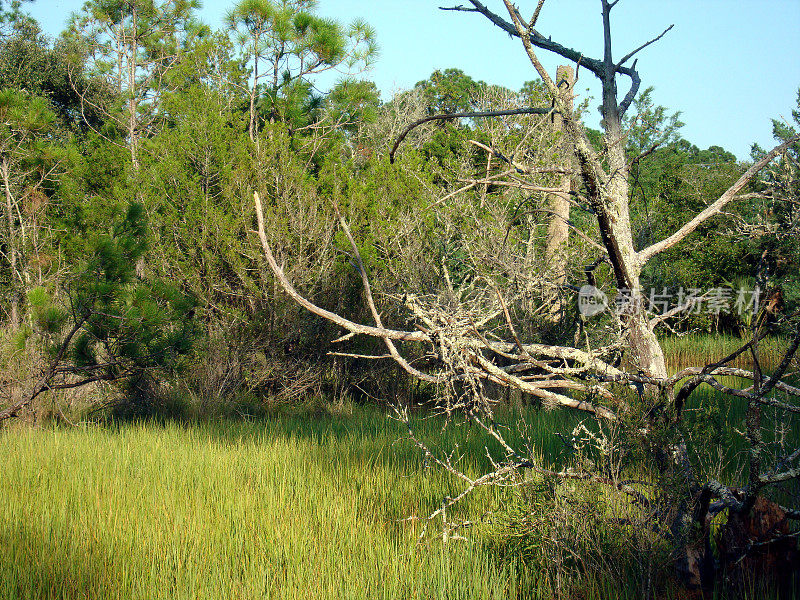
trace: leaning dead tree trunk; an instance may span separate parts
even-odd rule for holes
[[[544,2],[540,2],[531,21],[524,20],[519,11],[509,0],[503,0],[510,19],[504,19],[477,0],[470,0],[471,7],[458,6],[447,10],[480,14],[508,34],[521,40],[526,53],[553,99],[554,105],[562,116],[564,132],[572,144],[579,168],[579,175],[587,195],[586,199],[595,213],[603,247],[615,278],[618,290],[626,292],[628,300],[623,316],[631,363],[648,377],[660,380],[668,378],[663,351],[653,330],[660,321],[649,319],[647,312],[647,302],[642,293],[640,280],[643,267],[657,254],[676,245],[706,221],[720,213],[759,172],[796,140],[792,140],[775,148],[755,164],[727,191],[716,201],[668,238],[645,249],[637,250],[634,244],[629,205],[629,162],[625,150],[626,135],[621,121],[637,95],[641,82],[635,59],[631,66],[625,66],[638,53],[663,37],[672,27],[615,61],[612,50],[611,13],[617,2],[601,0],[604,41],[603,59],[593,59],[578,51],[564,46],[541,34],[535,27]],[[565,101],[558,88],[541,63],[536,53],[536,48],[552,52],[591,72],[602,84],[602,126],[604,131],[602,156],[595,151],[579,118]],[[631,88],[620,102],[618,98],[617,77],[628,77]]]
[[[520,39],[531,62],[553,99],[554,106],[562,116],[564,131],[573,147],[588,201],[595,212],[604,248],[618,287],[631,297],[623,317],[632,361],[646,376],[657,379],[666,379],[667,373],[663,352],[650,325],[640,283],[643,264],[634,246],[629,209],[629,165],[625,150],[625,136],[622,125],[622,118],[638,92],[640,78],[635,69],[623,66],[637,52],[651,43],[645,44],[616,63],[613,59],[610,16],[614,4],[602,0],[604,39],[604,55],[602,60],[588,58],[578,51],[565,47],[538,33],[534,28],[540,12],[541,4],[531,22],[525,22],[512,2],[503,0],[511,21],[503,19],[478,1],[471,1],[472,9],[460,6],[449,10],[479,13],[509,34]],[[551,51],[592,72],[602,83],[603,149],[605,160],[594,150],[579,118],[568,104],[538,58],[535,47]],[[631,89],[621,103],[617,96],[617,75],[627,75],[632,81]]]

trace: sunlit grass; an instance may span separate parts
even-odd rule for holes
[[[680,337],[670,336],[660,340],[666,356],[668,369],[671,373],[690,366],[697,366],[701,367],[715,362],[730,355],[748,341],[731,335],[716,335],[699,334]],[[763,368],[770,369],[778,364],[789,344],[787,338],[777,337],[767,337],[759,342],[759,359],[762,363]],[[746,351],[727,366],[749,369],[753,368],[752,355]]]
[[[453,480],[438,471],[424,469],[419,455],[408,442],[399,442],[401,429],[374,410],[353,417],[275,420],[257,423],[225,422],[191,426],[146,424],[121,427],[6,431],[0,437],[4,467],[0,490],[0,598],[470,598],[512,598],[525,596],[525,579],[511,561],[501,564],[477,543],[426,543],[418,547],[419,522],[401,520],[429,514],[455,489]],[[477,495],[460,509],[465,517],[497,502],[496,491]],[[456,433],[467,447],[483,442],[466,430]],[[479,461],[467,459],[462,467],[474,471]],[[428,430],[442,426],[431,422]]]
[[[702,464],[701,472],[733,485],[744,486],[747,481],[746,468],[749,445],[745,434],[746,400],[717,392],[704,383],[693,392],[683,412],[687,440],[692,454],[698,464]],[[718,335],[696,335],[681,338],[671,337],[662,341],[669,371],[674,373],[688,366],[704,366],[730,355],[748,341],[734,336]],[[788,455],[800,443],[800,421],[776,408],[762,407],[762,433],[766,443],[765,464],[770,464],[774,457]],[[759,362],[765,375],[769,375],[782,360],[789,345],[789,339],[778,337],[767,337],[759,342]],[[800,490],[798,482],[789,482],[766,492],[781,503],[794,504]],[[750,370],[754,369],[751,352],[745,352],[727,365]],[[718,377],[722,384],[738,388],[746,388],[752,385],[752,381],[731,377]],[[791,404],[792,400],[788,395],[779,391],[772,391],[770,396],[780,401]],[[790,375],[790,382],[797,377]]]

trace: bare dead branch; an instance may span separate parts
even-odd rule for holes
[[[695,375],[684,387],[694,391],[701,383],[705,383],[717,390],[726,394],[753,401],[759,404],[776,408],[795,414],[800,414],[800,406],[780,401],[773,398],[765,397],[759,392],[753,392],[754,388],[740,389],[721,384],[716,378],[720,376],[754,380],[756,376],[752,371],[728,367],[722,367],[714,370],[710,373],[703,373],[702,369],[694,367],[682,370],[681,374]],[[777,382],[773,388],[793,396],[800,397],[800,389],[783,382]],[[679,397],[688,397],[688,394],[679,393]]]
[[[589,402],[577,400],[554,392],[548,391],[504,371],[477,353],[476,358],[483,369],[490,374],[519,390],[556,405],[590,413],[609,420],[613,420],[617,418],[614,412],[602,406],[596,406]]]
[[[538,4],[530,21],[527,29],[533,30],[534,29],[539,17],[544,4],[546,0],[539,0]]]
[[[342,216],[337,205],[336,210],[340,224],[352,248],[357,261],[357,264],[369,309],[378,328],[384,329],[383,323],[374,301],[368,276],[367,275],[360,252],[347,223]],[[432,376],[422,372],[410,365],[400,354],[391,339],[385,336],[381,336],[392,358],[407,372],[411,375],[417,378],[430,383],[439,383],[441,378]]]
[[[391,354],[377,355],[369,355],[357,354],[338,352],[329,352],[328,355],[333,356],[349,358],[357,359],[372,360],[381,360],[394,358]]]
[[[254,196],[258,226],[258,233],[267,262],[286,293],[299,304],[311,312],[330,321],[352,333],[403,341],[431,341],[428,335],[422,332],[401,331],[368,326],[356,323],[315,305],[298,293],[286,277],[283,271],[276,261],[269,244],[264,227],[263,209],[257,191]]]
[[[623,57],[617,64],[617,68],[621,67],[625,63],[633,57],[634,55],[663,38],[668,32],[674,28],[674,23],[668,27],[658,36],[654,38],[643,44],[628,54]]]
[[[789,481],[795,479],[800,479],[800,467],[791,469],[778,473],[766,473],[759,476],[759,483],[764,486]]]
[[[475,140],[468,140],[469,143],[485,151],[514,167],[517,172],[521,174],[573,174],[574,171],[558,167],[533,169],[515,161],[511,158],[507,157],[499,151],[487,145]]]
[[[764,382],[761,391],[762,394],[767,394],[774,388],[779,385],[793,359],[797,353],[800,346],[800,323],[798,325],[793,341],[789,348],[787,349],[781,362],[770,377]]]
[[[762,158],[754,164],[725,192],[714,202],[669,237],[638,252],[637,259],[640,265],[646,264],[653,256],[674,246],[680,242],[706,221],[716,215],[730,202],[734,200],[743,187],[749,183],[757,173],[765,167],[776,157],[800,139],[800,134],[794,136],[787,141],[775,147]]]
[[[648,149],[637,156],[631,161],[631,166],[639,163],[645,158],[655,152],[661,145],[660,143],[655,143]]]
[[[720,499],[720,505],[716,510],[717,513],[726,507],[735,511],[741,511],[743,507],[743,502],[740,501],[729,487],[715,480],[711,480],[704,486],[711,496]]]
[[[696,304],[703,301],[707,294],[703,294],[703,295],[690,298],[687,302],[682,305],[673,308],[660,315],[657,316],[650,320],[649,325],[651,330],[655,330],[658,325],[669,319],[689,310]]]
[[[56,374],[56,370],[67,351],[72,340],[85,323],[87,319],[85,316],[78,319],[62,341],[58,351],[50,363],[42,373],[38,382],[27,396],[12,406],[7,408],[0,413],[0,422],[13,417],[17,416],[22,409],[28,406],[42,393],[50,388],[50,384],[53,378]]]
[[[512,335],[517,348],[521,354],[525,355],[525,350],[513,324],[511,317],[504,299],[499,289],[495,288],[495,291],[502,308],[506,323],[506,325]]]
[[[512,109],[506,110],[483,112],[470,112],[433,115],[418,120],[408,125],[398,137],[389,154],[390,163],[394,163],[394,158],[397,150],[402,142],[413,129],[426,123],[439,120],[449,120],[461,118],[487,118],[503,116],[522,115],[529,115],[533,114],[542,115],[547,115],[553,110],[549,108],[538,108],[532,107],[530,108]]]
[[[531,30],[528,36],[533,44],[540,48],[554,53],[575,63],[579,63],[599,77],[603,72],[603,65],[601,61],[587,57],[575,50],[564,46],[541,34],[535,30]],[[490,10],[483,4],[477,0],[469,0],[474,8],[456,7],[450,10],[458,10],[464,12],[473,12],[480,13],[496,26],[513,37],[519,37],[516,27],[511,23]],[[518,15],[516,8],[511,6],[514,15]],[[523,27],[527,29],[527,22]]]

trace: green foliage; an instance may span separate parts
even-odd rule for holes
[[[156,368],[173,368],[191,349],[196,335],[194,318],[195,300],[162,281],[137,277],[135,264],[146,252],[146,220],[141,205],[131,205],[107,231],[96,233],[88,243],[89,253],[77,274],[68,282],[61,298],[54,298],[42,288],[35,288],[29,294],[31,324],[58,373],[84,372],[89,380],[112,380],[137,376],[146,370]]]
[[[183,117],[179,112],[175,112],[176,107],[168,103],[169,99],[175,95],[188,94],[195,88],[206,86],[225,96],[233,104],[228,108],[240,109],[244,105],[240,90],[246,83],[247,75],[241,63],[235,56],[234,44],[225,31],[207,32],[201,29],[197,35],[190,36],[185,40],[180,59],[168,72],[169,91],[164,94],[165,104],[160,105],[167,127]]]
[[[15,24],[27,18],[25,16],[21,11],[22,5],[27,2],[31,2],[34,0],[12,0],[9,2],[6,0],[0,2],[0,24],[6,24],[8,23]]]
[[[114,358],[133,361],[139,367],[165,365],[190,350],[194,331],[194,300],[160,280],[143,280],[137,277],[135,265],[146,251],[146,220],[142,206],[134,204],[129,207],[123,219],[107,234],[101,234],[94,240],[94,252],[71,289],[73,303],[78,314],[87,318],[84,329],[93,339],[92,347],[96,354],[111,352]]]
[[[443,71],[439,70],[434,71],[428,79],[417,83],[415,87],[421,90],[426,103],[427,109],[430,114],[440,114],[466,112],[474,110],[478,95],[482,88],[487,85],[483,82],[477,82],[459,69],[450,68]]]
[[[348,28],[334,20],[323,18],[315,14],[316,2],[308,0],[241,0],[228,14],[226,20],[230,29],[235,32],[243,63],[250,66],[251,95],[259,94],[258,108],[263,120],[270,122],[281,121],[296,129],[308,125],[321,101],[313,95],[311,80],[314,75],[339,67],[347,69],[368,67],[377,55],[374,30],[362,20],[356,20]]]
[[[31,319],[35,327],[47,334],[51,335],[61,331],[67,320],[68,316],[67,312],[54,304],[51,297],[44,288],[38,287],[31,290],[28,294],[28,301],[31,311]]]
[[[765,195],[764,201],[753,210],[757,226],[752,237],[753,252],[762,255],[770,284],[780,290],[783,302],[789,311],[796,310],[800,305],[800,248],[797,242],[800,231],[800,142],[794,142],[785,153],[768,168],[756,186],[757,190]],[[778,143],[788,141],[800,131],[800,89],[798,89],[796,109],[792,111],[793,124],[782,120],[773,119],[773,136]],[[755,160],[765,153],[755,144],[752,153]]]
[[[665,107],[654,105],[652,97],[655,88],[651,86],[640,93],[633,102],[631,116],[626,117],[624,125],[628,131],[627,140],[627,150],[635,156],[645,152],[654,147],[672,146],[680,140],[679,131],[685,124],[679,120],[680,112],[676,112],[670,115]]]
[[[128,148],[132,173],[138,173],[140,143],[142,138],[147,136],[160,118],[160,100],[172,84],[172,72],[194,40],[208,34],[208,29],[195,21],[194,12],[200,4],[195,0],[88,0],[80,13],[73,14],[68,31],[62,37],[74,55],[72,60],[83,68],[89,78],[108,92],[91,104],[103,121],[103,125],[92,129],[107,139],[113,139]]]
[[[327,96],[326,100],[333,122],[342,124],[346,131],[354,134],[359,127],[376,121],[378,111],[380,107],[380,94],[375,84],[371,81],[361,80],[345,79],[333,87]]]
[[[226,99],[220,92],[201,84],[168,97],[165,102],[166,110],[182,117],[148,145],[148,157],[143,166],[143,186],[140,190],[149,205],[154,249],[152,267],[165,278],[176,271],[184,274],[181,285],[201,299],[206,306],[220,306],[224,294],[254,293],[256,288],[247,273],[252,272],[252,261],[247,259],[247,220],[244,216],[250,203],[246,189],[250,161],[242,116],[226,109]]]
[[[12,317],[12,327],[18,327],[21,305],[28,287],[33,260],[47,255],[45,243],[51,240],[50,232],[40,230],[39,222],[48,216],[50,186],[63,149],[54,126],[56,118],[47,99],[21,90],[3,87],[0,91],[0,181],[4,194],[3,210],[5,226],[0,234],[0,240],[3,250],[0,254],[0,279],[5,285],[6,296]],[[43,273],[47,271],[46,261],[38,260],[37,268]]]
[[[426,113],[430,115],[467,112],[476,110],[479,95],[486,86],[484,82],[477,82],[459,69],[435,70],[428,79],[417,83],[415,87],[421,94]],[[464,125],[468,122],[461,119],[456,119],[449,121],[441,121],[437,123],[432,134],[422,148],[426,158],[433,160],[446,171],[458,169],[457,165],[463,155],[468,152],[466,143],[471,133],[470,127]]]
[[[27,92],[32,95],[45,98],[58,117],[60,126],[77,133],[84,126],[83,118],[96,127],[99,123],[94,107],[101,100],[104,90],[86,78],[81,65],[75,64],[72,47],[65,39],[53,44],[43,35],[37,23],[29,19],[15,23],[9,35],[0,38],[0,88],[9,88]],[[86,102],[81,102],[81,95]]]
[[[37,136],[47,131],[53,124],[55,117],[46,100],[39,96],[33,96],[24,92],[8,88],[0,90],[0,125],[2,133],[0,139],[1,148],[6,153],[12,152],[22,145],[26,145],[27,149],[42,148]]]
[[[628,120],[628,152],[631,162],[631,210],[637,244],[641,249],[670,235],[724,192],[744,171],[731,153],[716,145],[703,151],[680,137],[680,113],[670,114],[666,108],[654,105],[652,97],[653,88],[648,88],[637,99],[633,107],[637,111]],[[658,292],[693,288],[705,290],[753,277],[758,258],[751,251],[749,243],[733,231],[732,219],[722,216],[706,222],[676,248],[663,253],[647,266],[643,274],[643,285],[646,290],[654,289]],[[703,322],[701,318],[693,318],[692,325],[726,327],[738,330],[738,323]],[[746,203],[739,203],[737,209],[746,213],[750,209]]]

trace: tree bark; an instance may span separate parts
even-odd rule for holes
[[[634,244],[629,209],[629,167],[625,150],[625,141],[616,100],[616,89],[604,104],[605,141],[609,165],[609,180],[601,194],[598,215],[601,231],[606,232],[609,238],[606,243],[617,283],[618,292],[626,294],[630,300],[621,318],[627,327],[627,339],[630,345],[630,358],[633,365],[650,378],[665,379],[668,375],[663,351],[652,328],[646,312],[646,299],[640,281],[642,266]],[[604,83],[604,88],[616,87],[613,78],[610,84]]]
[[[135,7],[132,13],[132,26],[130,43],[128,47],[129,56],[128,67],[129,87],[128,92],[130,95],[128,106],[129,116],[128,124],[129,146],[133,171],[138,175],[140,169],[138,152],[139,148],[137,85],[136,77],[137,73],[138,28],[138,16]]]
[[[10,271],[10,286],[11,290],[10,309],[10,321],[12,330],[16,331],[19,327],[20,323],[19,313],[20,299],[19,286],[17,282],[18,278],[18,250],[16,237],[14,217],[14,201],[11,187],[8,157],[4,156],[0,166],[3,182],[5,194],[8,230],[8,236],[7,240]]]
[[[258,68],[259,64],[258,37],[255,35],[253,42],[253,59],[254,63],[253,82],[250,92],[249,119],[249,135],[252,143],[256,143],[256,98],[258,86],[259,72]]]
[[[552,324],[560,321],[564,308],[564,302],[559,289],[566,283],[567,273],[566,269],[569,237],[570,204],[565,195],[571,191],[572,177],[569,173],[572,169],[574,154],[566,138],[562,138],[562,167],[566,173],[562,174],[560,187],[562,194],[551,194],[548,199],[551,216],[546,239],[545,260],[555,287],[549,297],[548,319]],[[572,97],[574,82],[574,71],[571,66],[558,66],[556,78],[558,88],[561,93],[561,102],[571,110],[573,106]],[[554,111],[552,116],[554,131],[563,134],[563,117],[560,112]]]
[[[608,250],[608,257],[615,277],[617,290],[630,296],[631,302],[622,316],[633,365],[649,378],[666,379],[667,373],[663,351],[647,318],[640,282],[642,264],[634,246],[629,209],[629,167],[625,150],[625,137],[622,125],[622,117],[628,98],[620,105],[617,99],[616,75],[625,71],[613,61],[610,15],[613,4],[603,0],[604,56],[602,61],[590,60],[590,69],[602,82],[602,123],[607,161],[607,168],[591,146],[579,117],[563,103],[558,88],[540,62],[533,46],[547,47],[553,43],[533,34],[521,20],[518,11],[509,0],[503,0],[513,24],[507,23],[521,40],[532,64],[543,80],[563,117],[563,126],[577,157],[580,175],[597,218],[603,245]],[[477,10],[496,23],[506,23],[475,0],[470,0]],[[567,58],[572,57],[560,46],[556,53]],[[639,79],[634,70],[634,83]],[[581,62],[582,56],[575,62]]]

